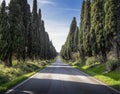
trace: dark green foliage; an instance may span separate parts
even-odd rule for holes
[[[62,48],[61,53],[62,57],[69,60],[70,59],[72,59],[72,53],[76,52],[77,50],[77,46],[78,40],[77,35],[78,37],[79,30],[77,26],[76,18],[74,16],[70,26],[70,31],[68,35],[67,39],[63,47]]]
[[[93,62],[92,60],[92,64],[95,64],[95,62],[105,63],[109,57],[110,56],[116,58],[116,61],[119,61],[120,55],[120,14],[119,16],[120,10],[120,1],[118,0],[92,0],[92,3],[91,0],[83,0],[83,2],[81,10],[80,25],[80,30],[76,30],[80,32],[76,32],[74,29],[75,24],[74,26],[73,24],[74,20],[73,21],[70,28],[70,32],[68,36],[67,41],[66,40],[65,45],[62,46],[61,53],[62,57],[67,60],[71,59],[72,55],[79,51],[80,57],[83,62],[88,58],[93,58],[93,61],[96,57],[97,61]],[[113,64],[109,65],[115,67],[113,68],[119,67],[117,63],[115,61],[115,64],[111,65]],[[75,33],[73,32],[74,30],[75,32]],[[91,60],[90,63],[91,65]]]
[[[109,60],[106,62],[106,69],[108,72],[111,71],[115,70],[119,65],[120,68],[120,60],[118,60],[113,58]]]
[[[79,31],[79,27],[76,27],[74,38],[74,50],[76,53],[78,49],[77,45],[78,47],[78,37]]]
[[[4,61],[6,66],[11,66],[12,65],[11,60],[11,36],[10,32],[9,28],[10,30],[9,19],[7,13],[5,12],[6,8],[5,0],[4,2],[3,0],[0,12],[0,21],[1,19],[0,24],[0,51],[1,55],[0,56],[0,60]]]
[[[12,0],[10,1],[9,10],[10,10],[9,17],[10,30],[11,36],[11,51],[12,55],[15,55],[17,59],[20,59],[18,60],[23,59],[24,60],[25,59],[24,55],[25,49],[25,36],[24,38],[25,32],[25,27],[24,27],[22,18],[21,11],[22,11],[19,4],[17,0]]]
[[[27,1],[28,0],[23,0],[21,3],[21,0],[11,0],[9,5],[10,6],[6,7],[5,0],[3,0],[2,4],[0,8],[0,61],[2,61],[4,62],[6,66],[12,66],[12,59],[13,57],[18,60],[20,61],[23,60],[23,62],[26,58],[35,59],[53,59],[57,54],[57,53],[52,43],[49,39],[48,33],[45,31],[44,22],[45,21],[42,21],[41,11],[40,8],[38,14],[37,11],[37,0],[34,0],[33,3],[33,10],[31,14],[30,10],[30,6]]]
[[[32,27],[31,29],[32,37],[32,50],[31,55],[33,59],[39,58],[44,59],[49,59],[54,58],[57,54],[55,49],[51,43],[49,39],[48,33],[45,31],[44,22],[42,19],[41,10],[40,8],[37,14],[37,2],[38,1],[34,0],[33,3],[32,19],[32,25],[31,23]]]
[[[119,56],[116,56],[120,58],[120,15],[118,15],[120,12],[120,0],[115,0],[115,3],[117,7],[116,8],[117,12],[116,10],[117,22],[117,53],[118,51],[117,55]]]
[[[26,49],[25,50],[27,49],[29,51],[25,51],[24,52],[24,58],[27,58],[25,57],[30,56],[29,52],[30,54],[29,50],[32,48],[29,46],[31,44],[28,44],[32,42],[28,40],[32,40],[30,38],[31,24],[31,17],[30,6],[27,1],[28,0],[23,0],[21,3],[21,0],[18,0],[19,6],[20,4],[21,14],[21,19],[22,19],[25,31],[24,35],[25,39],[25,47]]]
[[[80,30],[78,38],[78,50],[80,54],[80,56],[84,62],[85,57],[84,53],[83,40],[83,23],[85,11],[85,4],[86,4],[85,0],[83,0],[82,6],[80,20],[81,18],[80,25]]]
[[[70,28],[70,32],[68,36],[69,36],[69,40],[68,38],[69,42],[68,40],[69,46],[72,52],[74,52],[74,47],[75,47],[74,43],[75,33],[77,26],[76,18],[74,17],[71,24]]]
[[[90,0],[86,0],[85,6],[84,9],[84,14],[83,18],[84,16],[83,20],[82,25],[83,23],[83,28],[81,32],[83,32],[83,37],[82,35],[83,39],[83,45],[85,53],[85,55],[91,56],[92,54],[91,50],[91,46],[89,38],[90,38],[90,34],[91,20],[91,12],[90,14],[91,8],[91,4]],[[80,28],[81,28],[81,27],[80,26]]]
[[[36,18],[38,18],[37,9],[37,0],[33,0],[33,5],[32,18],[32,55],[33,59],[37,58],[37,51],[38,47],[37,49],[38,45],[37,47],[38,35],[37,37],[38,33],[38,27],[37,23],[38,19]]]
[[[91,33],[90,37],[92,45],[92,47],[93,55],[97,55],[99,52],[98,46],[97,43],[97,35],[95,34],[98,34],[98,30],[101,29],[97,26],[99,26],[100,18],[98,11],[99,13],[100,11],[100,9],[99,9],[101,5],[100,6],[100,1],[98,0],[93,0],[92,2],[91,15],[91,29],[90,33]]]
[[[105,39],[106,41],[106,34],[104,28],[104,23],[105,25],[104,20],[104,14],[105,16],[104,11],[104,7],[103,9],[104,5],[104,0],[97,0],[99,1],[93,0],[92,4],[91,17],[91,30],[90,34],[91,32],[90,36],[91,35],[90,39],[91,37],[92,47],[93,55],[99,55],[103,58],[101,58],[102,62],[106,62],[107,57],[106,54],[106,49],[107,51],[106,47],[107,45]]]
[[[111,49],[110,50],[114,52],[119,59],[119,46],[117,40],[119,37],[119,23],[120,25],[119,21],[119,17],[118,12],[120,11],[119,6],[120,5],[119,1],[115,0],[105,0],[105,4],[104,9],[106,15],[105,16],[105,29],[107,32],[106,33],[107,37],[107,41],[110,41],[108,43],[111,47],[110,46]]]

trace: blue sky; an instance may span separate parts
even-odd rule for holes
[[[80,10],[82,2],[82,0],[38,0],[38,8],[41,8],[42,12],[42,18],[45,22],[45,26],[46,30],[49,34],[51,40],[52,40],[55,47],[58,52],[60,51],[61,47],[64,43],[66,40],[69,30],[70,24],[72,20],[72,19],[74,16],[78,19],[77,20],[79,26],[80,18],[79,20],[80,16]],[[32,6],[33,0],[28,0],[28,1],[31,6],[32,9]],[[9,2],[9,0],[6,0],[6,2]]]

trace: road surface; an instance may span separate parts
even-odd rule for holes
[[[6,94],[120,94],[120,93],[113,90],[107,87],[100,82],[94,79],[90,76],[78,70],[73,68],[68,65],[61,62],[60,57],[58,57],[57,61],[50,66],[46,68],[32,77],[26,81],[20,84],[7,92]]]

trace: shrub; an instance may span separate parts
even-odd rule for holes
[[[97,63],[97,59],[94,57],[87,57],[86,60],[86,65],[89,66],[93,66]]]
[[[72,62],[73,61],[77,61],[80,57],[79,52],[73,52],[71,55]]]
[[[2,84],[8,81],[9,81],[9,77],[2,73],[0,73],[0,84]]]
[[[106,70],[108,71],[112,71],[116,69],[116,68],[120,66],[120,60],[119,60],[114,57],[112,58],[110,58],[106,63]]]
[[[43,66],[47,65],[47,62],[46,61],[42,61],[41,64]]]

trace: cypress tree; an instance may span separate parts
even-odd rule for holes
[[[41,9],[39,9],[38,14],[38,19],[39,31],[41,31],[41,27],[42,19]]]
[[[9,19],[10,27],[11,39],[12,43],[11,44],[11,52],[13,57],[13,52],[15,54],[17,59],[20,60],[22,60],[20,59],[24,60],[24,56],[25,46],[25,36],[24,38],[25,32],[25,27],[24,27],[22,18],[21,9],[18,1],[16,0],[12,0],[10,1],[9,10],[10,8]]]
[[[30,26],[29,26],[31,22],[31,15],[30,10],[30,6],[27,1],[28,0],[23,0],[21,3],[21,0],[18,0],[18,2],[20,6],[21,11],[21,15],[24,27],[25,27],[25,34],[23,35],[25,38],[25,48],[24,46],[25,50],[23,56],[24,54],[24,59],[27,55],[27,51],[28,53],[27,49],[29,48],[28,45],[29,44],[28,41],[28,36],[29,38],[28,34],[30,33],[30,28],[29,30]]]
[[[41,25],[40,38],[40,44],[41,42],[40,49],[41,47],[40,52],[41,58],[45,58],[44,51],[45,53],[44,49],[45,51],[44,46],[45,33],[44,35],[45,32],[44,21],[42,19]]]
[[[12,66],[12,58],[13,56],[17,58],[15,59],[21,60],[25,60],[26,56],[24,55],[29,55],[27,56],[33,59],[53,59],[57,54],[57,53],[52,43],[49,39],[49,35],[48,34],[45,30],[44,23],[42,20],[41,10],[39,8],[39,12],[37,14],[37,0],[34,0],[32,14],[30,11],[30,6],[27,1],[28,0],[23,0],[22,2],[19,0],[11,0],[9,6],[9,13],[6,13],[6,7],[5,0],[3,0],[0,10],[0,60],[4,61],[6,66]]]
[[[49,58],[50,54],[49,56],[50,48],[50,44],[49,37],[47,32],[45,32],[45,41],[44,39],[45,45],[45,59],[49,59]]]
[[[32,54],[34,59],[37,58],[37,49],[38,51],[37,43],[38,39],[37,41],[38,36],[37,38],[38,28],[38,26],[37,28],[38,24],[38,20],[37,7],[37,0],[34,0],[33,3],[32,17]]]
[[[6,4],[5,0],[3,0],[0,11],[0,60],[1,60],[6,64],[4,65],[9,67],[12,66],[12,62],[11,49],[11,35],[9,29],[10,29],[9,24],[8,16],[6,12],[5,13],[6,8]]]
[[[32,58],[32,18],[31,20],[32,16],[32,15],[30,11],[30,5],[28,3],[27,8],[28,6],[27,10],[28,8],[27,13],[28,17],[27,15],[28,19],[27,17],[28,20],[27,29],[27,47],[26,51],[27,49],[27,54],[29,58]]]
[[[98,4],[99,6],[99,1],[98,0],[94,0],[92,1],[91,14],[91,27],[90,36],[92,47],[92,49],[93,55],[97,55],[98,53],[98,47],[97,43],[96,34],[97,31],[95,30],[98,28],[95,28],[97,23],[97,17],[99,17],[98,12],[99,7]]]
[[[117,51],[118,53],[117,52],[117,57],[120,58],[120,15],[118,15],[120,12],[120,1],[119,0],[115,0],[115,4],[117,7],[116,6],[116,11],[117,23]]]
[[[78,48],[80,55],[81,58],[84,62],[85,57],[85,53],[84,55],[85,51],[84,53],[83,40],[83,22],[85,11],[85,6],[86,2],[87,1],[83,0],[81,12],[80,21],[81,19],[80,24],[80,30],[78,40]]]
[[[53,45],[52,41],[50,41],[50,52],[49,56],[50,54],[49,58],[51,59],[55,59],[53,58],[57,56],[57,53],[55,47]]]
[[[77,26],[76,18],[74,16],[72,22],[70,26],[69,39],[69,46],[72,52],[74,52],[74,46],[75,48],[74,41],[75,33]]]
[[[83,46],[85,53],[85,55],[92,56],[91,48],[90,39],[89,41],[90,34],[91,20],[91,12],[90,14],[91,10],[91,1],[90,0],[86,0],[86,2],[84,7],[84,11],[83,24],[82,22],[83,26],[83,32],[82,30],[83,34]]]
[[[111,52],[112,51],[117,55],[115,56],[119,57],[118,53],[119,55],[118,51],[119,53],[117,46],[118,48],[117,41],[117,32],[118,34],[117,27],[117,16],[115,16],[119,14],[116,14],[116,10],[117,12],[116,8],[117,4],[116,6],[115,0],[105,0],[104,11],[105,9],[105,29],[107,37],[107,44],[111,46],[109,46]]]
[[[73,43],[77,41],[76,37],[75,39],[76,36],[75,36],[77,25],[76,19],[74,16],[70,26],[70,30],[66,41],[61,51],[61,55],[64,55],[61,57],[63,57],[68,60],[71,59],[72,59],[72,53],[75,52],[76,43]]]
[[[78,37],[79,31],[79,27],[77,27],[75,31],[74,40],[74,51],[77,52],[78,48],[77,49],[78,43]]]
[[[33,0],[33,5],[32,16],[32,20],[33,22],[36,21],[37,17],[37,0]]]
[[[104,29],[104,14],[105,16],[104,11],[104,7],[103,9],[104,4],[104,0],[93,0],[92,3],[91,18],[91,30],[90,34],[91,36],[91,40],[93,55],[97,56],[97,55],[101,56],[101,62],[106,62],[107,58],[106,49],[106,40],[105,42],[106,38],[106,35]]]
[[[39,9],[38,14],[37,26],[38,24],[37,28],[38,26],[38,35],[37,33],[38,40],[37,45],[38,43],[38,52],[37,50],[38,54],[38,57],[42,56],[41,55],[41,39],[42,35],[41,34],[42,22],[42,18],[41,9]]]
[[[76,18],[74,16],[70,26],[70,30],[68,36],[66,43],[66,45],[67,49],[66,47],[67,53],[67,57],[68,59],[72,59],[72,53],[76,51],[75,50],[74,51],[75,47],[74,43],[75,45],[74,41],[75,33],[77,26]]]

